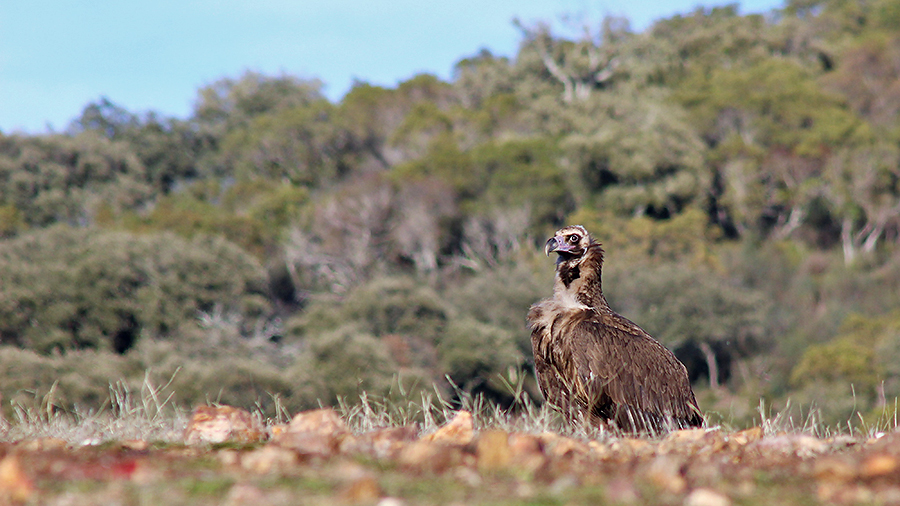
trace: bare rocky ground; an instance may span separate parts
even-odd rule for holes
[[[680,431],[657,437],[638,438],[606,433],[588,437],[571,437],[552,432],[518,432],[477,426],[468,411],[459,411],[445,424],[429,432],[414,424],[353,431],[338,413],[328,408],[297,414],[289,423],[266,425],[246,411],[224,406],[195,409],[178,441],[156,442],[143,439],[71,442],[57,437],[0,438],[0,466],[0,504],[47,505],[207,505],[377,504],[383,506],[426,504],[524,504],[535,505],[592,504],[644,504],[710,506],[750,504],[900,504],[900,432],[867,436],[816,437],[801,431],[782,432],[758,427],[736,432],[713,428]]]

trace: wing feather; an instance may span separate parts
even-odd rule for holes
[[[585,312],[566,330],[573,349],[579,351],[572,354],[576,376],[583,385],[578,390],[584,404],[596,407],[598,400],[608,397],[612,405],[598,408],[612,411],[599,414],[615,419],[621,424],[644,426],[649,424],[636,422],[635,418],[647,420],[653,426],[659,421],[668,419],[679,425],[695,425],[697,408],[685,368],[670,351],[635,324],[615,313],[598,315]]]

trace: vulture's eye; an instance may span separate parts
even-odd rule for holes
[[[573,234],[568,236],[568,241],[573,244],[578,242],[579,240],[579,236],[575,234]]]

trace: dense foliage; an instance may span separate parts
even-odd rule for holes
[[[0,370],[17,378],[2,382],[4,395],[46,391],[55,378],[57,393],[74,403],[99,398],[86,383],[102,376],[94,362],[138,384],[146,369],[175,377],[188,401],[269,402],[274,394],[291,406],[306,406],[367,392],[388,394],[420,389],[478,392],[506,402],[516,387],[536,397],[524,316],[530,303],[550,293],[552,264],[538,253],[545,236],[562,223],[581,222],[607,247],[606,291],[614,308],[636,321],[682,356],[713,419],[743,423],[760,400],[818,405],[827,421],[846,422],[856,410],[880,414],[900,395],[900,334],[896,310],[900,302],[900,13],[895,1],[793,0],[769,15],[740,15],[737,6],[703,9],[659,21],[643,32],[631,31],[626,20],[611,17],[572,36],[555,33],[550,25],[518,25],[523,35],[518,53],[509,59],[484,51],[459,61],[450,82],[419,74],[389,89],[360,82],[336,104],[323,97],[320,82],[251,72],[199,89],[192,116],[180,119],[127,111],[105,98],[87,106],[65,132],[0,135]]]

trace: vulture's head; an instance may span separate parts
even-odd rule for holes
[[[577,225],[570,225],[559,230],[547,241],[544,251],[548,256],[552,253],[557,253],[558,257],[556,264],[557,278],[567,290],[574,290],[578,291],[581,303],[592,306],[602,299],[600,276],[601,267],[603,260],[603,250],[600,244],[593,239],[583,226]]]
[[[583,256],[587,253],[590,246],[597,244],[586,230],[585,228],[579,225],[569,225],[555,232],[554,236],[549,239],[545,246],[545,252],[548,256],[554,252],[558,254],[557,264],[561,264],[566,263],[575,264],[579,263]]]

